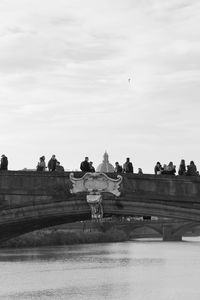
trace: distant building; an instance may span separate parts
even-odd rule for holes
[[[110,173],[115,171],[113,170],[115,170],[113,165],[109,163],[109,161],[108,157],[109,157],[107,152],[105,152],[103,156],[103,160],[101,164],[97,167],[96,172],[106,172]]]

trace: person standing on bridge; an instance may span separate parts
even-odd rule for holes
[[[186,170],[185,161],[186,160],[182,159],[179,166],[178,175],[180,175],[181,176],[186,174]]]
[[[167,167],[167,174],[170,175],[175,175],[176,171],[176,166],[172,163],[174,162],[169,162],[169,163]]]
[[[52,155],[52,156],[48,163],[48,167],[49,171],[55,171],[57,162],[56,156],[54,155]]]
[[[127,158],[126,161],[123,166],[123,172],[126,173],[133,173],[134,171],[133,170],[133,166],[131,162],[130,163],[130,158]]]
[[[154,168],[154,171],[155,175],[160,175],[161,174],[163,169],[161,163],[159,162],[157,162]]]
[[[138,175],[143,175],[143,173],[142,168],[138,168]]]
[[[186,175],[191,176],[197,176],[198,175],[196,165],[195,165],[193,160],[192,162],[191,160],[190,165],[187,166],[187,170]]]
[[[93,166],[93,162],[91,161],[89,162],[90,168],[90,172],[94,173],[95,171],[95,167]]]
[[[89,158],[87,157],[85,157],[85,160],[81,162],[80,167],[81,171],[84,172],[91,172],[90,163],[89,162]]]
[[[118,163],[120,162],[115,162],[115,172],[118,173],[122,173],[123,169],[122,171],[122,166]]]
[[[36,170],[39,171],[45,171],[46,167],[45,158],[45,156],[41,156],[37,165],[37,166]]]
[[[0,170],[8,170],[8,161],[7,157],[3,154],[1,157],[1,163]]]

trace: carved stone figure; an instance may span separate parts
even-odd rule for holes
[[[87,192],[88,193],[87,198],[87,203],[89,204],[91,211],[91,215],[93,219],[99,219],[103,217],[102,194],[104,192],[108,192],[114,194],[115,196],[119,196],[120,194],[119,187],[120,189],[120,184],[122,181],[122,176],[118,175],[116,179],[109,178],[106,174],[102,173],[87,173],[81,178],[75,178],[73,173],[70,174],[70,179],[72,183],[73,186],[71,190],[70,189],[71,193]]]

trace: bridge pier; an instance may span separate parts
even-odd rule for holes
[[[182,235],[178,234],[174,234],[174,230],[173,226],[169,224],[165,224],[164,226],[163,224],[163,241],[182,241]]]

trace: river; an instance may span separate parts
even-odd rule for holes
[[[72,300],[77,299],[97,300],[104,299],[164,300],[200,300],[200,238],[188,238],[183,242],[163,242],[159,240],[140,240],[121,243],[93,244],[57,247],[49,247],[33,249],[6,249],[0,250],[0,299],[68,299]]]

